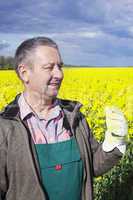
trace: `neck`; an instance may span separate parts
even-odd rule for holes
[[[36,113],[47,113],[49,109],[53,103],[54,99],[52,98],[46,98],[46,96],[41,94],[36,93],[34,92],[30,93],[26,91],[25,90],[24,95],[25,99],[27,102]]]

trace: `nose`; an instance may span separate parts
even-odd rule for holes
[[[56,64],[55,66],[54,64],[53,73],[53,77],[56,78],[61,79],[59,80],[63,79],[64,76],[63,71],[60,65]]]

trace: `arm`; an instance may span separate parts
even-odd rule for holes
[[[6,146],[7,146],[6,138],[4,138],[2,133],[0,128],[0,200],[5,200],[6,193],[8,185],[7,184],[7,179],[8,181],[7,176],[6,168],[7,156],[7,150]]]
[[[92,155],[93,169],[94,176],[99,176],[105,173],[109,170],[115,165],[116,165],[121,158],[123,154],[116,148],[109,152],[105,152],[102,147],[102,144],[98,143],[95,139],[94,137],[84,116],[82,114],[82,124],[87,135],[88,140],[90,148],[91,148]]]

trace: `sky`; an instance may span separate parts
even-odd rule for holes
[[[63,60],[65,64],[95,66],[133,66],[133,0],[61,0],[29,0],[25,1],[17,0],[0,0],[0,55],[9,56],[13,56],[18,45],[23,41],[29,38],[37,36],[44,36],[49,37],[54,40],[58,44]]]

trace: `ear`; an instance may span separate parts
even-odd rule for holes
[[[20,64],[18,67],[19,75],[21,79],[24,83],[28,83],[29,81],[29,71],[27,66],[24,65],[26,64]]]

